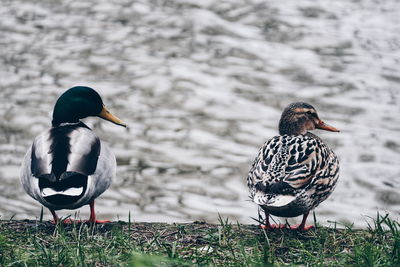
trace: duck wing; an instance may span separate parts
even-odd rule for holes
[[[77,173],[86,176],[93,174],[95,172],[101,147],[100,140],[86,125],[81,122],[76,124],[68,124],[52,128],[48,131],[38,136],[35,140],[32,146],[31,159],[31,169],[33,176],[38,178],[45,177],[52,182],[65,179],[73,173]]]
[[[306,135],[291,136],[285,135],[283,136],[277,136],[270,139],[264,144],[255,160],[249,173],[247,181],[250,189],[250,196],[257,204],[264,205],[278,201],[283,205],[295,199],[296,192],[308,186],[312,179],[316,174],[319,168],[320,154],[321,150],[319,147],[322,141]]]
[[[33,144],[26,154],[22,167],[21,180],[23,187],[27,193],[44,205],[54,210],[67,208],[72,209],[77,208],[90,202],[94,197],[99,195],[107,189],[110,184],[112,175],[115,171],[115,159],[107,147],[102,147],[99,139],[83,122],[77,123],[68,123],[52,128],[35,138]]]

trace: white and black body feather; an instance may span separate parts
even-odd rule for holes
[[[49,208],[53,216],[54,223],[58,223],[60,219],[54,211],[62,209],[76,209],[88,204],[90,208],[90,214],[89,223],[105,223],[109,220],[97,220],[95,210],[95,199],[109,187],[115,175],[116,169],[116,159],[110,149],[97,137],[93,131],[80,120],[90,116],[95,116],[124,127],[127,125],[107,110],[100,96],[94,89],[84,86],[75,86],[65,91],[57,100],[53,110],[52,127],[35,138],[32,145],[28,150],[22,163],[21,180],[24,189],[30,196]],[[69,223],[73,220],[68,219],[62,222]]]
[[[334,132],[340,131],[336,128],[327,124],[321,120],[313,106],[303,102],[295,102],[285,108],[279,122],[279,135],[271,138],[262,146],[249,172],[247,179],[251,199],[263,209],[265,214],[264,223],[260,226],[266,229],[283,228],[287,225],[271,225],[269,221],[270,214],[281,217],[295,217],[303,214],[302,222],[297,226],[289,228],[304,231],[312,228],[312,225],[306,227],[306,222],[309,212],[327,198],[335,188],[339,175],[339,162],[332,150],[317,136],[308,131],[318,129]]]
[[[100,195],[110,186],[111,182],[115,175],[116,167],[116,162],[115,157],[108,147],[102,143],[92,130],[80,121],[76,123],[63,123],[56,126],[36,137],[31,147],[26,154],[22,165],[21,180],[24,190],[32,197],[51,210],[68,209],[75,209],[88,204]]]
[[[314,208],[329,196],[335,187],[339,173],[339,168],[338,159],[331,149],[324,144],[321,139],[310,133],[303,135],[288,135],[276,136],[268,140],[262,147],[252,166],[247,179],[247,182],[250,189],[250,197],[254,202],[258,204],[270,214],[283,217],[294,217],[305,213]]]

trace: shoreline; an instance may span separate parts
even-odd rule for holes
[[[377,217],[370,229],[354,229],[350,226],[345,228],[331,228],[319,226],[308,231],[302,232],[286,229],[263,230],[257,225],[246,225],[230,222],[221,218],[219,224],[209,224],[204,222],[182,223],[114,222],[92,226],[82,223],[66,225],[55,225],[48,221],[44,222],[33,220],[0,220],[0,266],[10,265],[47,266],[113,266],[117,265],[142,266],[275,266],[290,264],[294,265],[359,266],[378,263],[384,266],[397,266],[400,262],[400,223],[392,220],[387,215]]]

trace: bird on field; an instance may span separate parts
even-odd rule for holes
[[[302,222],[291,229],[308,230],[314,226],[306,226],[306,220],[309,212],[317,206],[329,196],[334,189],[339,176],[339,162],[333,151],[317,136],[308,131],[319,129],[335,132],[340,132],[335,128],[326,124],[320,119],[314,107],[309,104],[301,102],[291,104],[283,110],[279,123],[279,135],[270,138],[261,148],[248,174],[247,181],[252,201],[259,205],[265,214],[265,221],[261,227],[267,229],[282,228],[286,225],[272,225],[269,221],[269,214],[280,217],[295,217],[303,214]]]
[[[88,223],[99,223],[110,222],[96,220],[95,207],[95,199],[108,189],[116,172],[116,160],[114,155],[111,151],[81,119],[90,116],[96,116],[122,126],[127,127],[124,123],[107,110],[99,94],[90,87],[78,86],[67,90],[58,98],[53,111],[52,127],[36,137],[28,150],[22,163],[21,182],[24,189],[29,195],[50,210],[56,223],[60,221],[55,211],[63,209],[76,209],[88,204],[90,205],[90,216]]]

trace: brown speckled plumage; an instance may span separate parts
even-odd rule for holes
[[[334,189],[339,175],[339,163],[335,154],[320,138],[307,131],[317,128],[333,131],[339,130],[323,123],[319,118],[315,110],[311,105],[304,103],[294,103],[284,110],[279,126],[281,134],[270,139],[262,146],[250,170],[247,181],[250,191],[250,198],[266,212],[266,217],[270,214],[282,217],[293,217],[305,214],[305,219],[310,210],[314,208],[328,197]],[[270,226],[267,219],[267,227]]]

